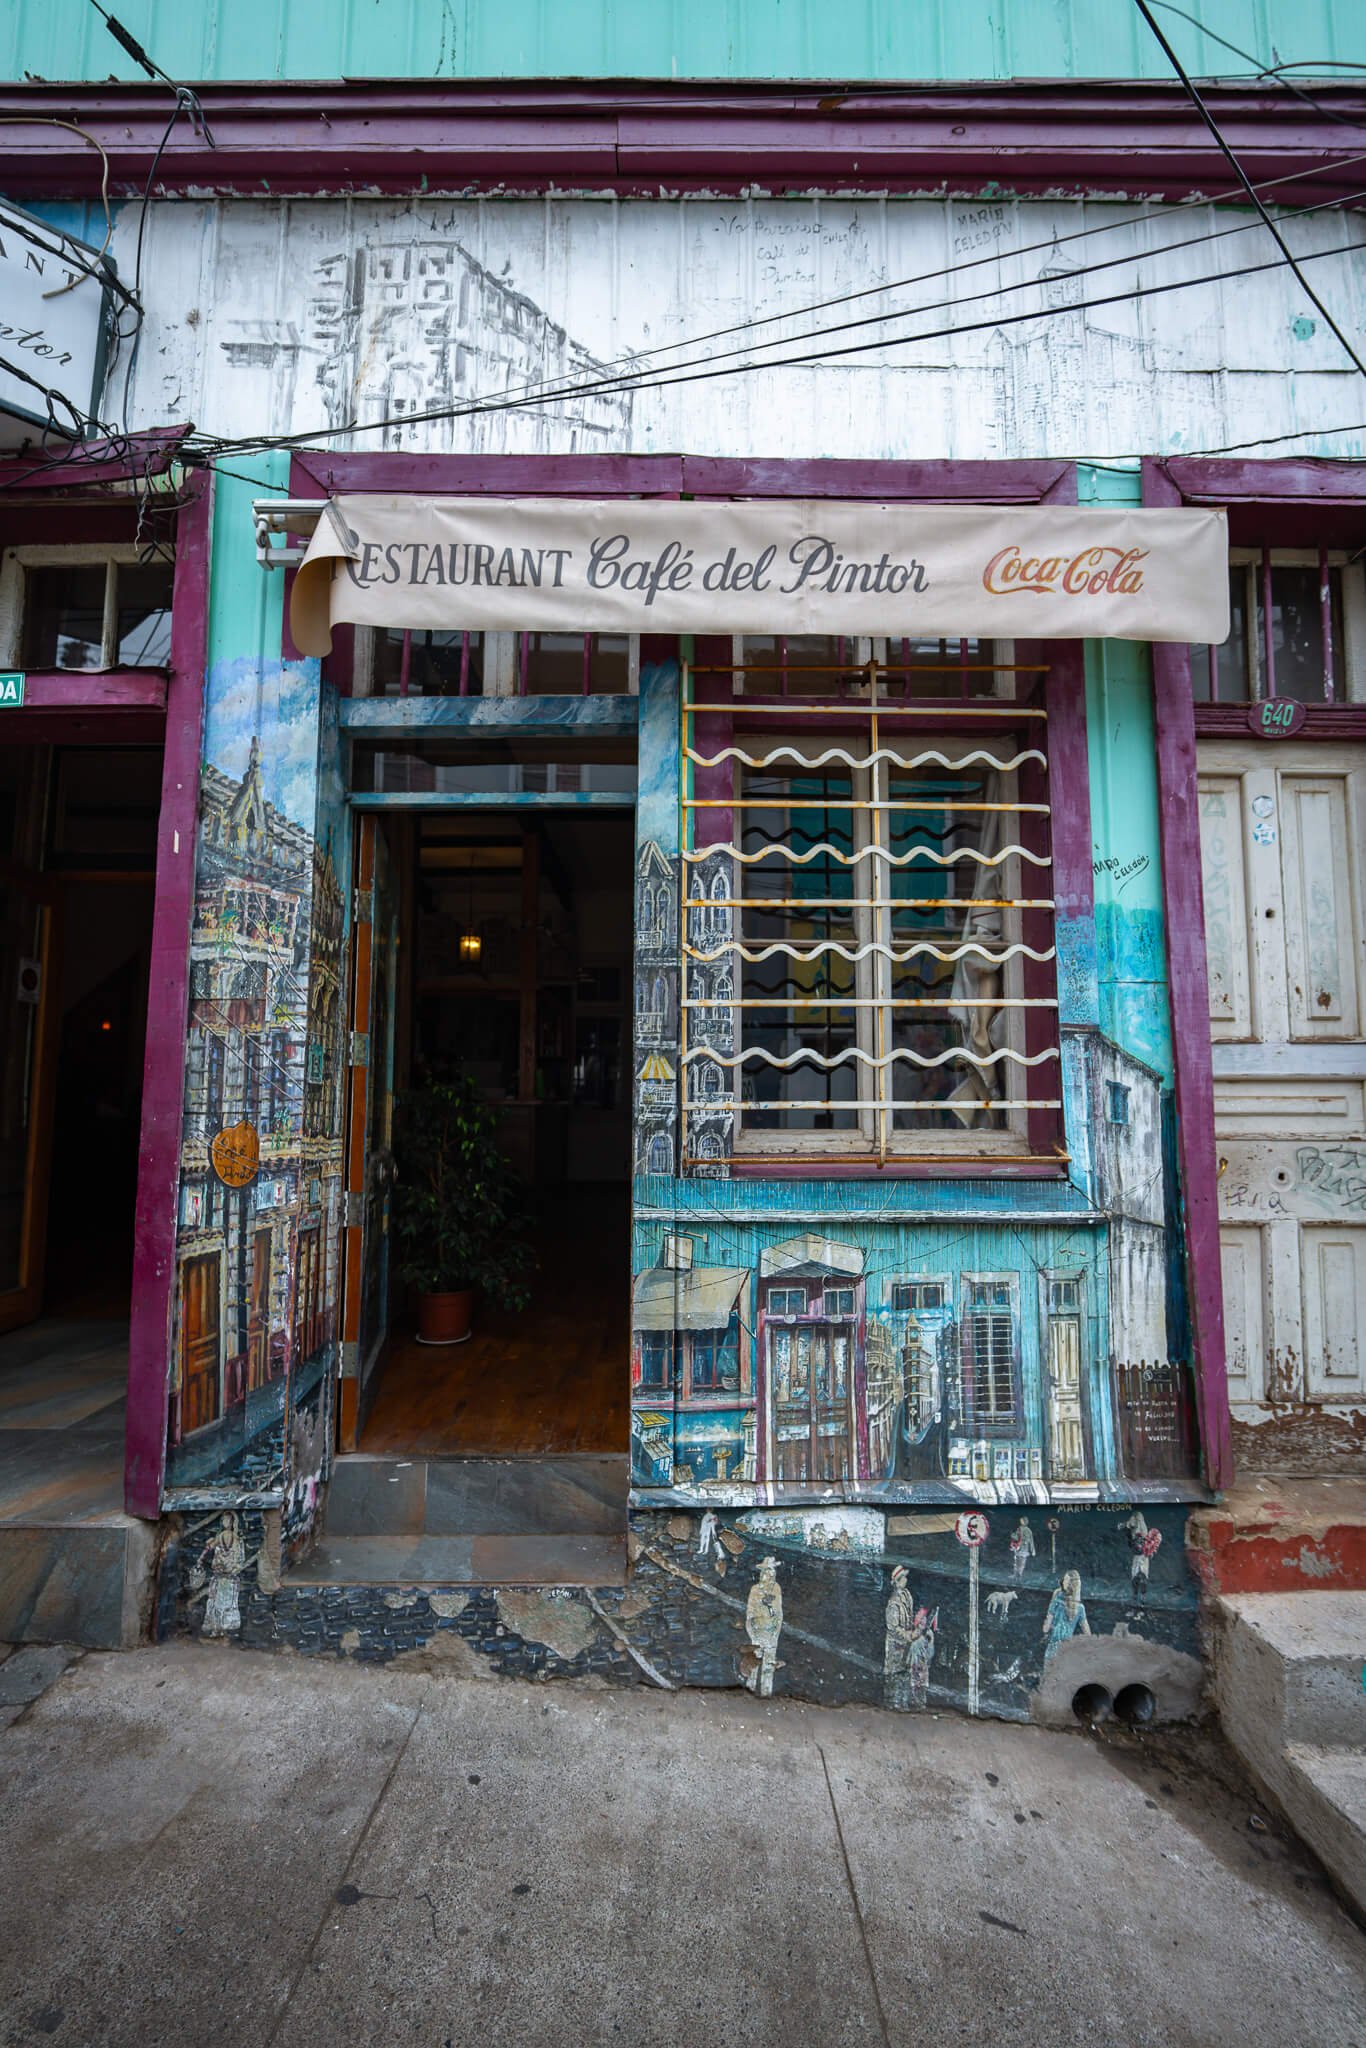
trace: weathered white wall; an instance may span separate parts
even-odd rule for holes
[[[662,348],[661,374],[684,339],[778,313],[766,340],[896,307],[925,307],[916,324],[929,328],[1029,311],[1031,319],[828,363],[354,436],[351,446],[454,450],[627,450],[729,454],[978,458],[1179,452],[1340,426],[1366,417],[1356,375],[1286,269],[1084,310],[1077,301],[1268,260],[1276,252],[1262,227],[1176,253],[1169,245],[1237,218],[1205,208],[1152,208],[1135,224],[1073,242],[1076,229],[1134,219],[1134,208],[1064,203],[861,201],[457,201],[159,202],[150,209],[143,269],[148,315],[132,390],[131,426],[186,419],[221,436],[314,432],[491,395],[540,377],[599,375],[599,367]],[[1366,235],[1363,215],[1327,214],[1293,222],[1287,231],[1298,252],[1331,251],[1310,273],[1350,332],[1366,326],[1366,255],[1343,252]],[[916,277],[906,289],[806,316],[813,302]],[[123,275],[131,275],[137,207],[125,208],[114,244]],[[1318,452],[1362,455],[1366,434],[1326,437]],[[883,336],[872,328],[812,343],[821,349]],[[736,349],[747,335],[707,342],[706,353]],[[1079,266],[1120,257],[1124,262],[1083,278]],[[956,313],[929,309],[954,293]]]

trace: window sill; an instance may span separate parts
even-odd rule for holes
[[[729,1162],[731,1179],[868,1180],[905,1179],[955,1180],[993,1178],[1016,1180],[1066,1180],[1069,1161],[1066,1157],[1032,1158],[994,1156],[927,1158],[890,1158],[880,1164],[875,1158],[853,1159],[814,1154],[807,1158],[764,1159],[753,1155],[737,1156]]]

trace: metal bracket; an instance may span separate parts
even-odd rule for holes
[[[353,1228],[362,1227],[364,1216],[365,1195],[363,1191],[346,1191],[343,1202],[343,1222],[346,1227]]]
[[[327,510],[328,500],[262,500],[253,500],[252,511],[258,564],[267,569],[296,565],[304,559],[306,548],[288,545],[288,534],[312,533],[319,519]]]
[[[355,1341],[341,1343],[339,1350],[339,1378],[354,1378],[358,1376],[359,1358],[359,1347]]]
[[[368,1033],[353,1030],[350,1034],[349,1045],[349,1063],[353,1066],[368,1066],[370,1058],[370,1041]]]
[[[357,888],[353,895],[353,918],[358,923],[372,923],[374,912],[374,895],[373,888]]]

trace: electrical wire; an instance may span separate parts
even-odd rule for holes
[[[1342,114],[1326,106],[1306,89],[1287,77],[1280,76],[1265,67],[1258,67],[1253,76],[1260,80],[1274,77],[1277,84],[1283,87],[1325,119],[1342,125],[1359,128],[1360,124],[1355,117]],[[1152,0],[1163,11],[1178,16],[1196,28],[1198,32],[1256,67],[1257,61],[1255,53],[1246,51],[1211,29],[1196,16],[1169,0]],[[1278,67],[1278,71],[1298,68],[1294,66]]]
[[[779,313],[706,332],[632,356],[629,367],[606,373],[602,379],[566,383],[544,378],[503,390],[487,402],[493,409],[504,409],[516,400],[535,397],[547,403],[617,388],[623,378],[639,379],[646,374],[642,366],[656,363],[661,356],[780,323],[795,321],[817,312],[919,284],[957,276],[985,266],[998,266],[1003,252],[994,252],[851,293],[838,295]],[[1205,207],[1213,203],[1201,197],[1181,203],[1156,216],[1148,211],[1042,239],[1007,253],[1015,260],[1125,227],[1142,226],[1196,206]],[[971,303],[970,299],[942,299],[916,309],[907,308],[817,330],[812,335],[785,335],[755,344],[763,349],[777,347],[899,317],[910,317]],[[307,444],[321,436],[356,431],[358,422],[352,421],[327,428],[311,429],[290,437],[246,437],[222,444],[242,448]],[[1168,247],[1183,248],[1244,231],[1254,223],[1240,222],[1235,227],[1209,231]],[[1352,203],[1366,194],[1352,193],[1345,198],[1316,202],[1287,217],[1295,218]],[[1126,261],[1142,261],[1142,256],[1127,256],[1088,266],[1076,266],[1070,275],[1079,276]],[[1366,161],[1366,154],[1338,160],[1336,168],[1344,169]],[[1295,173],[1262,183],[1266,191],[1302,175]],[[1005,291],[1027,290],[1037,285],[1037,279],[999,288]],[[410,422],[447,416],[438,411],[406,416]],[[696,358],[706,364],[728,359],[725,355]],[[401,424],[399,420],[384,420],[380,425]],[[691,367],[676,363],[665,368]],[[469,401],[475,407],[484,401]]]
[[[95,259],[102,264],[110,245],[113,231],[113,222],[108,193],[109,177],[109,160],[106,152],[96,137],[77,123],[46,116],[0,116],[0,125],[40,125],[61,128],[79,135],[97,151],[101,159],[101,198],[105,220],[105,237]],[[43,299],[54,298],[74,289],[80,278],[74,278],[67,284],[42,294]],[[116,283],[106,270],[102,269],[97,273],[93,271],[87,273],[107,283]]]
[[[593,381],[536,398],[484,400],[457,407],[441,407],[385,419],[314,430],[308,435],[270,439],[263,437],[211,441],[201,436],[200,447],[229,453],[329,440],[343,434],[361,434],[495,412],[502,413],[576,397],[601,397],[652,390],[776,369],[812,366],[820,362],[1034,322],[1042,323],[1111,305],[1124,304],[1283,268],[1280,256],[1267,261],[1071,301],[1064,306],[1046,307],[945,326],[799,354],[713,367],[684,369],[681,373],[649,378],[628,375]],[[1335,249],[1309,253],[1302,261],[1342,256],[1366,249],[1366,242],[1353,242]]]
[[[1291,271],[1358,371],[1366,378],[1366,363],[1326,305],[1304,276],[1292,252],[1218,125],[1154,16],[1147,0],[1133,0],[1134,5],[1148,26],[1191,99],[1209,133],[1253,203]]]

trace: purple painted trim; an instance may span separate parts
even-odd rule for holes
[[[1211,1046],[1199,824],[1195,722],[1188,648],[1165,642],[1151,646],[1155,706],[1163,899],[1166,925],[1179,1158],[1185,1223],[1189,1305],[1204,1465],[1209,1484],[1217,1491],[1232,1482],[1233,1466],[1224,1335]],[[1146,505],[1179,504],[1179,486],[1153,461],[1144,461],[1142,494]]]
[[[947,461],[850,460],[831,458],[793,461],[761,458],[719,458],[683,456],[683,492],[694,497],[820,497],[883,500],[945,500],[997,504],[1076,503],[1076,467],[1073,462],[1041,460]]]
[[[1059,81],[864,88],[834,83],[401,81],[202,83],[198,89],[217,147],[185,125],[168,138],[157,166],[157,191],[273,192],[612,192],[658,197],[669,192],[825,189],[947,193],[1073,191],[1141,196],[1234,195],[1227,165],[1177,83]],[[1346,193],[1360,178],[1333,165],[1366,149],[1366,101],[1358,84],[1322,80],[1314,91],[1339,117],[1333,124],[1275,87],[1209,86],[1206,100],[1253,179],[1288,178],[1280,199]],[[0,91],[0,116],[77,118],[107,151],[113,192],[141,196],[166,127],[164,92],[146,84],[8,83]],[[71,196],[97,193],[101,161],[93,150],[74,150],[62,130],[29,125],[6,130],[0,162],[5,188],[15,195]]]
[[[318,493],[401,492],[423,495],[482,493],[499,496],[678,496],[683,489],[681,459],[674,456],[461,456],[309,450],[291,461],[290,496],[309,497]]]
[[[153,1520],[159,1515],[165,1462],[169,1359],[172,1334],[181,1131],[207,639],[212,493],[206,479],[178,515],[172,611],[171,661],[158,840],[135,1230],[126,1436],[125,1505],[129,1513]]]
[[[1314,500],[1331,504],[1353,504],[1366,510],[1366,463],[1304,457],[1257,461],[1170,457],[1150,460],[1147,468],[1176,492],[1162,502],[1276,505]]]
[[[1050,663],[1044,681],[1044,706],[1048,715],[1047,742],[1053,869],[1053,891],[1058,919],[1089,921],[1094,920],[1094,879],[1086,708],[1084,643],[1077,641],[1038,643],[1040,656]],[[1021,653],[1017,642],[1016,660],[1030,660],[1031,652]],[[1063,1018],[1067,1022],[1095,1020]]]
[[[291,462],[290,493],[302,497],[330,492],[409,492],[421,496],[488,492],[496,496],[577,496],[818,497],[1018,504],[1076,503],[1076,467],[1070,462],[1025,460],[980,462],[813,459],[796,461],[696,457],[595,455],[460,456],[308,450]]]
[[[1307,705],[1305,721],[1296,734],[1296,739],[1336,742],[1366,740],[1366,704],[1334,704]],[[1198,704],[1193,708],[1196,738],[1247,737],[1248,703],[1218,705]]]
[[[30,672],[26,675],[24,708],[55,712],[92,710],[165,713],[168,688],[166,676],[159,670],[117,670],[98,672]]]
[[[193,429],[188,424],[136,433],[121,441],[88,442],[77,454],[23,455],[0,461],[0,493],[18,488],[27,496],[122,481],[133,475],[146,476],[163,473],[172,466],[181,444]],[[5,161],[5,152],[0,151],[0,161]]]
[[[1230,543],[1260,549],[1263,545],[1311,548],[1342,547],[1355,551],[1366,541],[1366,463],[1302,457],[1257,462],[1173,457],[1144,464],[1178,493],[1166,502],[1223,505],[1228,509]]]

